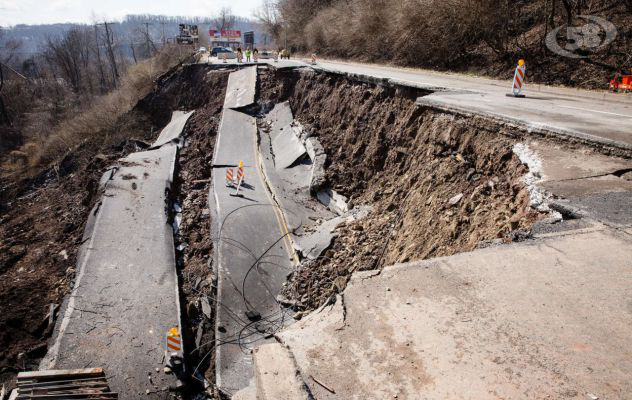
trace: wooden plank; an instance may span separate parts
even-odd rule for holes
[[[88,399],[92,400],[99,399],[118,399],[118,393],[85,393],[83,394],[63,394],[41,395],[19,395],[16,399],[20,400],[41,399],[54,399],[58,400],[65,399]]]
[[[20,389],[24,389],[41,387],[45,387],[53,385],[72,384],[77,383],[75,384],[88,383],[108,383],[105,377],[100,378],[87,378],[73,379],[54,381],[38,382],[20,383],[19,385]]]
[[[106,391],[109,391],[109,386],[107,382],[100,383],[93,383],[73,384],[59,385],[47,386],[33,387],[25,388],[21,386],[19,387],[19,391],[21,394],[31,392],[31,393],[41,391],[55,391],[75,389],[85,389],[83,390],[92,389],[106,389]]]
[[[24,372],[20,372],[18,375],[18,383],[22,380],[31,380],[35,379],[39,380],[47,378],[77,378],[95,376],[104,376],[104,372],[102,368],[93,368],[89,369],[81,369],[59,370],[38,371]]]

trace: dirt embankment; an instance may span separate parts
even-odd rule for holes
[[[286,293],[300,301],[302,307],[311,308],[323,303],[332,292],[344,288],[352,271],[378,268],[395,263],[448,255],[471,250],[488,241],[510,241],[525,235],[531,225],[539,216],[530,208],[528,191],[521,179],[527,171],[511,150],[516,140],[508,129],[477,119],[465,119],[424,109],[415,105],[415,93],[361,83],[352,83],[340,77],[305,72],[270,73],[269,82],[262,85],[270,100],[289,100],[295,116],[319,138],[329,156],[326,168],[329,186],[349,198],[352,206],[369,205],[372,210],[367,218],[338,228],[335,242],[322,258],[301,267],[289,282]]]
[[[180,150],[178,178],[176,182],[177,201],[182,207],[182,219],[176,239],[179,278],[182,297],[183,317],[187,322],[185,326],[185,348],[190,350],[187,356],[190,371],[194,373],[192,391],[203,388],[203,379],[215,383],[214,353],[208,354],[214,347],[214,330],[216,283],[216,278],[212,273],[212,259],[213,243],[210,235],[211,229],[210,211],[208,207],[208,198],[210,189],[214,148],[224,100],[228,76],[228,72],[213,72],[213,89],[207,98],[206,103],[195,112],[188,122],[183,132],[187,144]]]
[[[170,119],[172,110],[188,110],[201,108],[202,112],[192,118],[187,129],[201,135],[212,135],[216,122],[209,116],[218,114],[226,84],[227,74],[210,73],[207,67],[194,65],[182,68],[161,79],[152,92],[124,117],[120,125],[126,139],[114,146],[104,146],[99,138],[88,138],[77,150],[65,157],[63,161],[33,179],[4,179],[0,184],[1,195],[0,214],[0,302],[0,349],[0,384],[11,381],[19,370],[36,367],[38,360],[46,351],[47,342],[52,329],[47,323],[48,308],[51,303],[60,304],[70,288],[74,278],[77,254],[88,213],[100,196],[97,190],[98,182],[104,170],[118,159],[139,150],[156,138],[160,130]],[[196,151],[194,147],[184,152]],[[193,244],[189,253],[197,247]]]

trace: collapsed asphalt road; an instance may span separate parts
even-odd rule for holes
[[[70,369],[94,367],[104,368],[113,390],[123,398],[136,398],[152,393],[152,398],[170,398],[169,387],[175,387],[177,378],[174,374],[164,374],[163,367],[170,359],[165,353],[165,335],[172,327],[181,332],[180,309],[172,230],[170,224],[169,192],[173,181],[178,149],[177,142],[183,127],[191,113],[177,113],[150,150],[131,154],[105,173],[101,181],[103,199],[96,206],[87,225],[78,264],[78,273],[73,291],[66,301],[58,324],[54,343],[42,362],[41,369]]]
[[[292,229],[304,220],[286,212],[296,210],[290,203],[298,198],[295,186],[279,187],[285,179],[285,174],[307,176],[308,169],[302,170],[305,165],[294,164],[295,170],[279,167],[278,176],[264,175],[277,167],[276,163],[283,158],[275,159],[273,154],[264,154],[266,149],[272,151],[278,132],[289,124],[292,117],[290,107],[296,112],[297,118],[319,122],[318,128],[313,131],[322,138],[328,155],[332,161],[327,165],[329,178],[333,182],[332,165],[340,170],[347,169],[350,173],[345,181],[353,185],[364,172],[376,186],[374,193],[396,197],[402,199],[400,192],[409,186],[388,183],[385,187],[378,172],[362,170],[370,159],[370,147],[357,151],[357,166],[345,167],[343,155],[353,152],[352,145],[362,146],[362,141],[378,136],[384,143],[385,153],[393,156],[391,161],[395,166],[402,160],[406,161],[410,153],[419,151],[421,163],[429,164],[428,153],[424,149],[424,143],[439,143],[449,149],[455,149],[455,152],[438,152],[432,174],[416,166],[411,169],[424,175],[433,177],[426,182],[431,189],[426,193],[418,193],[411,197],[410,210],[432,210],[435,204],[450,203],[453,194],[462,193],[455,203],[441,208],[445,215],[439,225],[443,229],[453,216],[477,214],[467,209],[472,199],[469,195],[472,188],[483,187],[485,192],[475,197],[486,207],[498,212],[498,206],[518,197],[512,190],[519,190],[522,194],[527,192],[520,179],[526,168],[521,169],[517,160],[500,169],[504,171],[511,171],[515,176],[505,177],[501,172],[485,170],[485,165],[499,166],[496,156],[511,160],[516,155],[511,152],[498,152],[486,145],[481,146],[488,150],[490,163],[476,163],[476,159],[485,160],[479,152],[472,154],[472,149],[465,144],[461,146],[458,141],[467,136],[457,127],[467,125],[473,139],[480,138],[485,131],[480,125],[471,124],[471,120],[449,119],[439,112],[427,115],[427,121],[433,122],[430,126],[421,124],[419,120],[411,119],[396,101],[391,115],[395,115],[395,124],[388,122],[384,125],[355,124],[346,112],[350,109],[359,110],[358,121],[371,114],[358,107],[336,108],[334,98],[342,99],[342,104],[351,104],[357,101],[346,97],[342,93],[332,94],[326,91],[327,86],[313,77],[304,77],[300,79],[305,86],[295,85],[294,89],[307,95],[303,99],[294,93],[285,105],[289,120],[276,126],[270,117],[267,122],[272,129],[266,142],[260,134],[263,162],[259,157],[257,146],[257,129],[254,116],[248,114],[256,100],[257,78],[257,70],[253,67],[241,69],[231,75],[212,165],[210,165],[210,152],[203,152],[204,167],[212,171],[212,187],[208,196],[212,220],[212,235],[216,242],[214,249],[214,267],[218,276],[218,295],[216,301],[217,308],[216,365],[217,386],[225,394],[232,395],[251,385],[253,376],[253,359],[249,351],[261,344],[275,341],[271,336],[282,337],[281,329],[291,320],[290,312],[279,305],[277,295],[288,274],[293,270],[291,245],[285,220]],[[64,353],[59,359],[69,359],[68,365],[76,366],[91,357],[98,363],[116,371],[111,375],[114,382],[124,377],[132,398],[145,393],[140,385],[130,382],[141,382],[147,378],[146,371],[137,366],[132,375],[126,376],[129,360],[121,359],[120,354],[131,354],[135,357],[142,357],[138,352],[145,350],[153,358],[156,347],[162,351],[164,332],[158,334],[160,340],[156,341],[154,336],[149,336],[151,340],[139,342],[138,338],[147,334],[141,330],[152,322],[139,322],[141,318],[156,318],[155,314],[173,315],[171,303],[164,307],[161,302],[164,298],[157,291],[151,296],[142,296],[146,291],[140,284],[151,283],[150,288],[164,284],[168,287],[174,284],[173,280],[162,280],[162,276],[150,274],[157,265],[170,266],[168,259],[160,259],[142,269],[149,275],[133,275],[133,284],[116,275],[109,277],[106,262],[97,265],[97,274],[78,275],[77,292],[70,298],[75,305],[68,327],[85,328],[88,336],[99,335],[116,340],[104,344],[103,357],[110,357],[104,360],[90,353],[93,349],[88,345],[96,343],[80,337],[74,339],[84,342],[77,347],[84,346],[88,351],[73,351],[74,343],[66,337],[67,344],[59,347]],[[122,161],[122,167],[115,176],[113,190],[105,193],[104,204],[118,199],[124,203],[129,200],[134,207],[118,207],[117,214],[138,213],[142,218],[131,220],[155,234],[160,234],[168,220],[158,218],[164,210],[164,198],[165,180],[169,184],[170,177],[163,176],[167,172],[161,160],[147,166],[136,164],[140,161],[133,157]],[[630,168],[627,163],[618,162],[613,166],[608,163],[607,168],[600,163],[600,168],[578,176],[573,175],[556,176],[551,170],[558,172],[556,168],[548,168],[550,160],[565,160],[559,154],[549,155],[543,154],[544,173],[550,180],[546,189],[569,198],[578,195],[578,178],[590,183],[590,197],[598,182],[601,187],[614,186],[606,193],[610,196],[611,190],[616,190],[617,198],[626,196],[627,182],[622,178]],[[341,259],[340,266],[346,276],[350,267],[371,268],[372,264],[361,258],[358,262],[345,252],[358,254],[364,252],[367,257],[375,255],[376,251],[364,237],[364,232],[373,233],[371,225],[387,225],[372,216],[365,221],[359,221],[339,230],[335,226],[327,227],[327,231],[336,231],[335,245],[329,249],[330,255]],[[403,255],[402,247],[394,247],[395,240],[407,240],[416,245],[426,241],[418,233],[433,230],[423,226],[416,232],[410,225],[420,226],[419,218],[410,218],[411,223],[402,225],[389,248],[392,261]],[[146,308],[147,301],[156,298],[160,299],[155,312],[148,315],[131,314],[127,308],[117,308],[118,304],[103,301],[101,294],[115,298],[120,292],[132,291],[134,295],[143,297],[130,300],[141,305],[134,313],[143,312]],[[335,86],[358,96],[357,102],[364,102],[369,98],[378,98],[391,102],[390,92],[382,92],[378,88],[362,83],[355,87]],[[356,208],[361,200],[384,209],[383,216],[392,216],[393,210],[397,210],[398,203],[381,202],[379,196],[372,196],[371,192],[358,186],[364,193],[358,192],[350,202],[351,207]],[[231,196],[237,189],[225,186],[226,167],[231,166],[235,169],[240,162],[244,161],[246,180],[240,191],[241,197]],[[130,240],[114,228],[108,227],[107,239],[117,243],[112,246],[118,249],[129,248],[133,251],[136,241],[148,239],[141,235],[134,236],[132,227],[128,226]],[[435,173],[448,166],[453,177],[467,176],[467,164],[476,166],[477,173],[459,183],[459,188],[447,188]],[[394,138],[382,134],[390,131],[407,132],[400,127],[410,127],[413,137],[421,139],[425,133],[430,135],[427,142],[410,143],[403,141],[395,143]],[[303,336],[299,332],[293,342],[295,354],[308,354],[304,358],[303,372],[308,371],[308,366],[315,358],[308,348],[304,353],[295,343],[302,343]],[[615,215],[608,215],[610,220],[604,223],[619,223],[621,232],[630,234],[630,220],[624,218],[617,208]],[[572,206],[580,208],[584,205],[590,212],[592,208],[603,208],[605,201],[591,197],[587,201],[581,196]],[[151,152],[166,151],[174,146],[169,142],[173,137],[167,128]],[[329,359],[317,360],[319,370],[313,375],[333,388],[333,379],[323,379],[325,369],[329,368]],[[143,257],[156,260],[162,254],[153,247],[154,240],[150,239],[151,246],[144,244],[140,248]],[[331,286],[341,291],[344,285],[331,285],[332,271],[324,271],[328,276],[317,283],[329,291]],[[577,152],[564,155],[582,165],[591,163],[577,157]],[[128,259],[124,254],[117,254],[116,266],[125,266]],[[387,109],[381,104],[372,109],[384,121],[389,121],[389,116],[385,114],[383,119],[379,111]],[[127,336],[113,327],[131,323]],[[153,178],[155,173],[157,182],[140,183],[133,177]],[[411,115],[416,118],[421,115],[414,104],[410,104]],[[507,222],[513,214],[509,213],[498,217],[499,223]],[[542,153],[551,152],[551,143],[542,143]],[[175,115],[174,122],[182,126],[185,115]],[[455,229],[451,240],[465,237],[461,231]],[[415,190],[421,189],[420,180],[415,179],[410,186]],[[385,290],[385,303],[389,302],[392,283]],[[474,245],[480,240],[478,227],[472,236]],[[88,254],[97,254],[100,249],[87,245]],[[302,195],[309,196],[309,187],[301,185]],[[512,293],[504,294],[506,302],[513,303]],[[510,143],[503,144],[494,139],[496,145],[510,149]],[[268,183],[279,196],[271,198]],[[141,193],[138,199],[125,197],[135,192]],[[441,281],[443,277],[423,277],[424,283],[436,278]],[[496,196],[498,203],[491,204],[489,194]],[[173,243],[166,240],[162,245],[172,249]],[[310,389],[323,390],[316,381]],[[329,370],[336,378],[341,376],[338,370]],[[330,130],[324,131],[327,123],[335,124]],[[352,312],[364,313],[364,305]],[[409,318],[403,306],[402,320]],[[355,336],[359,338],[366,334],[361,329]],[[511,132],[505,135],[513,140],[517,137]],[[173,165],[173,157],[169,156],[166,164]],[[441,232],[437,229],[429,234],[440,236]],[[361,131],[346,130],[342,124]],[[471,221],[464,221],[461,226],[471,226]],[[349,387],[349,393],[358,393],[354,387]],[[83,285],[84,277],[93,282]],[[333,142],[331,138],[342,138],[341,142]],[[115,290],[109,287],[108,282],[114,282]],[[488,130],[495,133],[500,130],[493,127]],[[120,313],[114,319],[108,313]],[[284,145],[277,144],[276,154],[281,155],[278,147]],[[314,330],[315,336],[322,337],[318,330]],[[530,142],[530,147],[536,149],[538,145]],[[128,297],[122,296],[120,302],[126,302]],[[481,175],[483,180],[472,178],[476,175]],[[262,163],[272,167],[261,169]],[[420,253],[411,253],[415,260]],[[319,107],[322,114],[317,113],[314,107]],[[282,202],[280,210],[275,200]],[[589,154],[590,160],[595,161],[594,155]],[[339,116],[341,125],[335,125]],[[286,160],[286,164],[292,165],[292,160]],[[387,163],[380,167],[393,167]],[[213,138],[210,129],[206,134]],[[303,268],[307,271],[318,268]],[[74,333],[70,328],[65,333]],[[451,247],[451,251],[462,251]],[[569,264],[569,268],[573,268],[574,262]],[[213,354],[209,351],[209,357],[213,359]],[[570,171],[578,170],[576,165]],[[118,377],[120,369],[124,374]],[[568,167],[563,172],[568,175]],[[313,249],[308,244],[305,249]],[[422,325],[427,319],[422,317]],[[352,357],[351,368],[355,364]],[[448,132],[446,139],[442,134]],[[89,295],[95,303],[88,300]],[[121,221],[112,221],[113,225]],[[145,191],[152,192],[145,196]],[[120,363],[127,363],[123,368]],[[566,161],[565,166],[572,165]],[[568,224],[576,222],[563,221]],[[150,358],[152,364],[156,359]],[[106,354],[109,348],[112,353]],[[526,263],[532,262],[525,258]],[[472,271],[475,277],[477,271]],[[285,89],[278,92],[285,93]],[[179,131],[181,127],[173,130]]]
[[[269,193],[260,166],[257,148],[257,128],[255,118],[239,110],[255,103],[256,67],[250,67],[230,74],[225,105],[215,150],[213,177],[213,186],[209,198],[211,210],[215,210],[213,235],[217,240],[215,257],[218,280],[216,334],[216,385],[221,392],[231,395],[248,386],[253,376],[251,352],[254,346],[270,340],[291,318],[287,311],[277,302],[276,297],[288,273],[292,271],[288,232],[281,214]],[[244,165],[245,180],[240,189],[240,197],[235,196],[237,188],[226,184],[226,166],[232,166],[236,176],[236,168],[241,161]]]

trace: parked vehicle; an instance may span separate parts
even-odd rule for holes
[[[207,51],[206,47],[200,47],[198,51],[198,52],[202,53],[206,53]]]
[[[211,56],[216,57],[217,57],[219,53],[223,53],[228,51],[230,52],[231,51],[235,52],[230,48],[228,47],[216,46],[211,49]]]
[[[617,75],[610,81],[609,90],[612,92],[620,92],[625,93],[632,92],[632,75],[627,75],[621,76]]]
[[[289,50],[285,49],[283,49],[280,53],[280,58],[283,59],[290,59],[290,54]]]
[[[271,59],[275,58],[275,56],[273,52],[266,50],[264,50],[259,52],[259,59]]]

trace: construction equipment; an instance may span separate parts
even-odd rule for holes
[[[621,76],[617,74],[610,82],[609,87],[609,91],[615,93],[625,93],[632,92],[632,75],[625,75]]]
[[[198,26],[196,25],[183,24],[179,24],[179,33],[175,40],[179,44],[188,44],[190,45],[197,44],[199,40]]]

